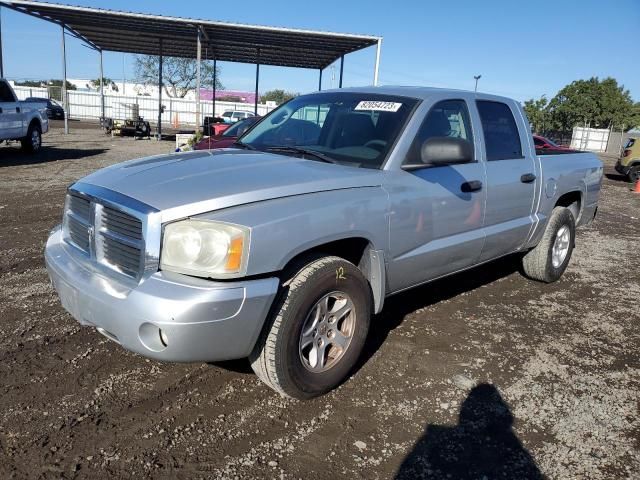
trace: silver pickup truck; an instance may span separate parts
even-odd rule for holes
[[[557,280],[567,268],[574,246],[576,226],[588,224],[595,216],[604,167],[590,152],[537,155],[526,116],[517,101],[473,92],[424,88],[374,87],[321,92],[297,97],[270,113],[242,136],[233,149],[179,153],[123,162],[93,173],[68,188],[62,225],[49,236],[45,254],[48,271],[64,307],[81,323],[90,326],[127,349],[161,361],[206,362],[248,357],[259,378],[282,395],[308,399],[333,389],[349,375],[364,346],[372,314],[380,312],[390,295],[515,252],[521,256],[525,275],[545,283]]]
[[[42,134],[47,132],[49,127],[46,102],[30,102],[18,101],[14,91],[9,83],[5,80],[0,78],[0,141],[17,140],[21,142],[22,148],[26,151],[34,153],[41,149],[42,141]]]

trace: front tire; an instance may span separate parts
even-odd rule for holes
[[[372,298],[371,291],[367,281],[355,265],[339,257],[327,256],[311,260],[292,268],[284,282],[280,294],[273,307],[272,312],[250,357],[252,368],[260,379],[270,387],[284,396],[299,399],[308,399],[330,391],[344,381],[355,365],[365,344],[370,321]]]
[[[631,167],[628,173],[628,178],[630,182],[634,184],[639,180],[640,180],[640,165],[632,167]]]
[[[30,124],[27,132],[27,136],[21,140],[21,145],[23,149],[27,152],[31,153],[35,153],[39,151],[41,147],[42,141],[42,135],[40,126],[35,123]]]
[[[566,269],[570,260],[575,243],[575,220],[570,210],[564,207],[554,207],[542,238],[538,245],[527,253],[523,258],[522,264],[525,275],[532,279],[547,283],[555,282],[560,278]]]

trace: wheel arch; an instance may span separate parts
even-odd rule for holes
[[[573,215],[577,226],[581,215],[583,207],[583,192],[580,190],[572,190],[561,195],[555,203],[554,207],[564,207],[569,209]]]
[[[384,257],[384,251],[376,249],[372,241],[364,236],[347,236],[328,241],[320,241],[316,244],[307,245],[299,250],[291,253],[285,260],[281,271],[286,271],[299,262],[317,255],[329,255],[342,258],[357,266],[369,283],[373,299],[373,313],[379,313],[382,309],[386,292],[386,273]]]

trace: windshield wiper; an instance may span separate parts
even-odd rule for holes
[[[313,150],[299,147],[291,146],[273,146],[268,148],[265,150],[270,151],[291,152],[300,154],[304,156],[309,156],[326,163],[336,164],[337,162],[328,156],[320,152]]]
[[[257,148],[251,145],[244,143],[240,141],[235,141],[232,145],[243,149],[252,150],[257,150]]]

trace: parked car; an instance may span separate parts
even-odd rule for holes
[[[9,82],[0,78],[0,141],[19,140],[24,150],[32,153],[40,150],[42,143],[42,135],[48,131],[49,126],[46,109],[46,102],[32,102],[18,101],[16,96]]]
[[[562,150],[560,151],[565,151],[572,150],[568,147],[560,145],[545,137],[537,135],[533,135],[534,144],[536,149],[541,149],[555,151]]]
[[[64,119],[64,110],[62,106],[54,100],[46,98],[40,97],[29,97],[24,100],[25,102],[42,103],[46,103],[46,111],[48,119]]]
[[[204,138],[194,146],[194,150],[203,150],[225,148],[232,147],[238,137],[242,135],[253,125],[263,117],[257,116],[253,116],[239,121],[230,126],[219,135],[211,136]]]
[[[320,92],[297,97],[271,112],[238,140],[236,149],[188,152],[129,161],[96,172],[69,186],[62,225],[50,233],[45,250],[46,267],[63,305],[76,319],[133,352],[163,361],[206,362],[248,357],[259,378],[282,395],[303,399],[316,396],[335,388],[349,375],[363,350],[372,314],[382,311],[386,297],[512,253],[520,254],[526,276],[544,282],[558,281],[570,262],[576,238],[576,227],[590,223],[596,214],[603,169],[601,161],[592,153],[536,155],[529,125],[519,103],[507,98],[457,90],[392,87],[370,87]]]
[[[225,111],[222,115],[222,117],[226,123],[234,123],[242,119],[248,118],[254,116],[254,113],[246,111],[240,111],[234,110],[236,111]]]
[[[640,138],[629,138],[624,147],[621,157],[617,162],[615,168],[617,172],[628,177],[629,181],[634,183],[640,180]]]
[[[205,116],[203,124],[203,130],[204,134],[209,136],[213,135],[214,136],[219,135],[231,126],[231,124],[226,122],[222,117],[217,117]]]

